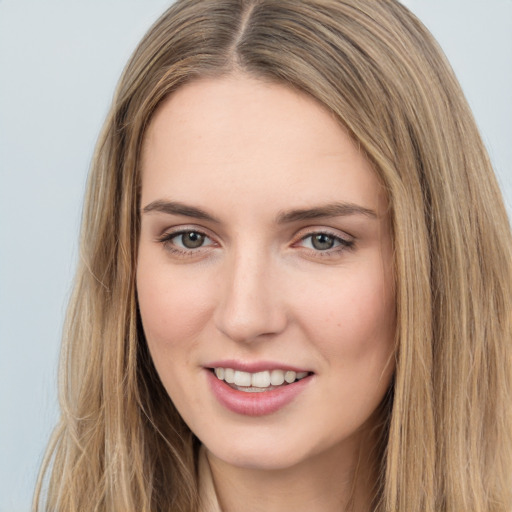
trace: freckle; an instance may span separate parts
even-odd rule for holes
[[[338,327],[340,328],[341,327],[341,323],[338,323],[337,326]]]

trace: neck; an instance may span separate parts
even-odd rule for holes
[[[357,440],[337,446],[290,467],[273,470],[242,467],[229,464],[216,457],[210,452],[206,452],[211,469],[214,485],[222,512],[237,512],[241,510],[249,510],[253,512],[283,512],[291,510],[295,512],[368,512],[371,508],[371,500],[376,479],[376,471],[370,462],[374,456],[370,447],[374,446],[367,435],[359,434]]]

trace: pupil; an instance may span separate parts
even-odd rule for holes
[[[204,240],[204,235],[201,234],[196,232],[188,232],[182,236],[182,241],[183,245],[187,248],[197,248],[201,246],[203,244]]]
[[[312,244],[315,249],[322,250],[326,250],[332,248],[334,244],[334,238],[329,235],[320,233],[313,236],[312,239]]]

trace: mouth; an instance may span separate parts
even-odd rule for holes
[[[283,369],[279,369],[265,370],[251,373],[246,371],[237,370],[227,367],[215,367],[209,369],[219,381],[224,381],[230,388],[247,393],[257,393],[266,392],[282,388],[295,383],[311,375],[313,372],[303,371],[298,371]]]
[[[204,368],[211,393],[222,407],[237,415],[250,416],[264,416],[288,410],[288,405],[298,400],[303,396],[308,396],[308,389],[314,389],[315,373],[303,367],[293,367],[283,363],[268,361],[255,361],[251,362],[230,360],[209,362]]]

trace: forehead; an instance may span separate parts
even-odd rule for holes
[[[226,201],[233,196],[254,199],[254,207],[272,203],[277,209],[282,202],[297,201],[317,203],[321,195],[324,202],[345,200],[374,206],[382,201],[382,190],[369,162],[335,117],[315,100],[284,85],[265,82],[242,76],[230,76],[221,78],[199,80],[183,86],[170,96],[155,113],[145,136],[142,158],[142,201],[150,201],[160,194],[180,195],[180,200],[209,200],[213,197]]]

